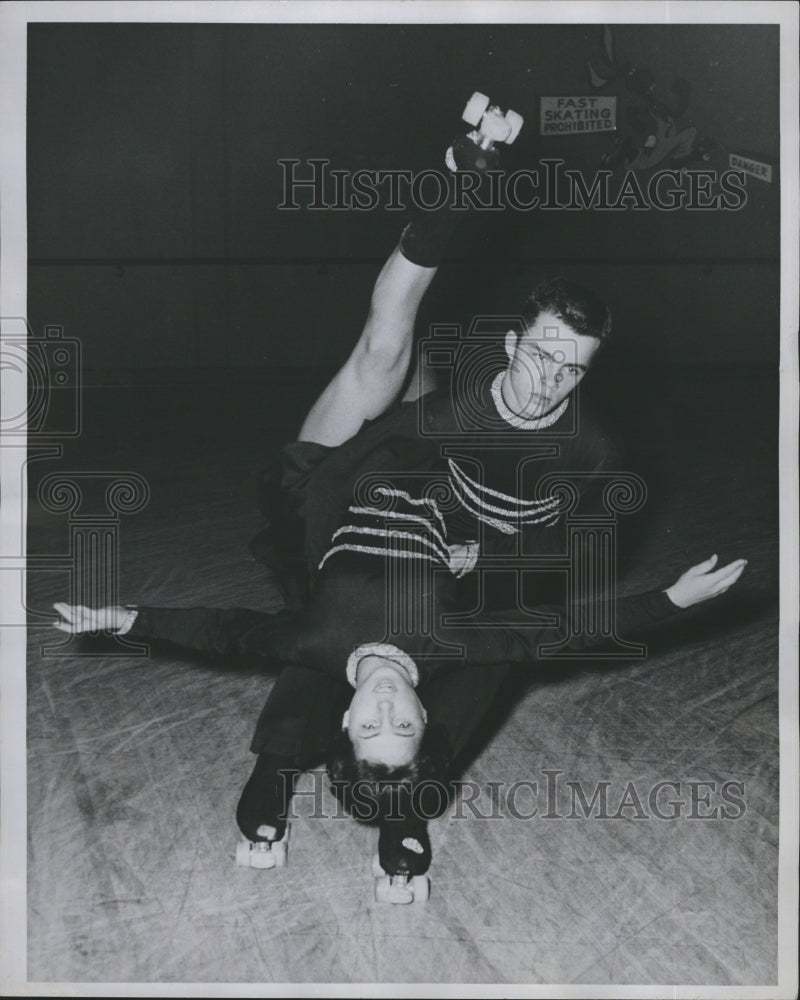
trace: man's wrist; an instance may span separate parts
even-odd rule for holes
[[[138,608],[134,606],[126,606],[125,608],[126,614],[121,625],[117,628],[116,633],[118,635],[125,635],[130,631],[139,614]]]

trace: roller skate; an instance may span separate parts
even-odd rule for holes
[[[283,867],[287,864],[288,852],[289,828],[286,817],[298,771],[287,766],[284,760],[269,754],[260,754],[253,771],[240,797],[236,812],[237,823],[244,839],[237,844],[235,857],[236,865],[261,870]]]
[[[512,143],[523,124],[523,118],[512,110],[503,115],[499,108],[489,105],[489,98],[476,92],[471,97],[461,117],[476,128],[468,134],[457,137],[446,152],[445,159],[448,169],[449,198],[437,208],[414,207],[410,214],[412,219],[403,232],[400,247],[402,253],[411,262],[423,267],[437,267],[440,263],[452,233],[472,202],[470,197],[464,201],[464,194],[458,181],[458,176],[478,175],[479,183],[464,190],[478,192],[485,181],[487,171],[497,168],[500,161],[500,154],[494,143]]]
[[[475,127],[473,131],[456,139],[446,152],[445,161],[451,171],[472,169],[482,173],[499,165],[499,153],[495,146],[496,142],[508,145],[514,142],[522,127],[524,120],[516,111],[509,110],[504,114],[498,106],[490,105],[488,96],[476,91],[469,100],[462,114],[463,120]]]
[[[373,857],[372,872],[374,879],[374,897],[377,902],[396,904],[424,903],[428,901],[430,893],[430,881],[428,875],[432,854],[426,823],[420,820],[413,822],[398,820],[386,820],[380,827],[378,851]]]

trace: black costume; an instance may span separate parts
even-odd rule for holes
[[[455,505],[442,514],[436,499],[411,494],[426,466],[430,477],[446,476],[460,488],[476,437],[462,434],[456,458],[441,455],[441,438],[420,438],[415,404],[400,406],[336,449],[300,442],[286,448],[286,493],[306,528],[306,555],[314,582],[309,599],[301,609],[271,614],[240,610],[142,608],[132,633],[224,655],[254,654],[284,668],[262,712],[251,747],[253,752],[280,755],[302,770],[324,758],[331,730],[337,728],[350,697],[345,667],[355,647],[371,643],[390,643],[409,655],[421,669],[420,694],[431,719],[444,724],[453,757],[463,748],[511,666],[540,660],[539,647],[564,639],[559,607],[536,608],[550,624],[519,611],[483,615],[481,628],[445,626],[442,617],[459,609],[459,581],[449,567],[450,545],[478,537],[481,554],[523,542],[541,547],[558,543],[558,507],[547,497],[535,498],[536,479],[531,479],[532,500],[515,498],[497,488],[500,482],[509,489],[508,452],[493,451],[482,469],[495,474],[490,488],[470,476],[466,489],[473,506]],[[517,448],[543,455],[526,466],[597,471],[607,462],[608,449],[588,422],[582,435],[532,432],[503,427]],[[617,601],[617,627],[621,637],[678,612],[662,592]],[[426,401],[428,426],[456,418],[444,392]],[[392,630],[391,609],[398,604],[415,611],[411,631]],[[566,442],[569,456],[556,455],[554,445]],[[573,640],[570,646],[577,653],[586,642]],[[398,565],[415,567],[398,575]],[[389,481],[384,470],[396,470]],[[396,473],[408,468],[408,478]]]
[[[431,725],[438,723],[446,731],[450,761],[460,753],[496,698],[496,694],[514,665],[535,663],[541,646],[564,639],[559,606],[536,608],[545,623],[526,612],[483,614],[481,628],[445,626],[442,617],[459,609],[462,584],[450,568],[451,546],[468,544],[473,570],[487,557],[562,551],[564,518],[558,500],[543,487],[548,475],[582,474],[582,504],[596,502],[601,473],[614,466],[609,442],[573,396],[544,427],[511,427],[499,407],[497,374],[479,386],[471,410],[447,389],[395,407],[336,449],[305,441],[284,448],[280,481],[271,480],[268,562],[294,580],[307,572],[309,583],[296,588],[288,610],[275,614],[241,610],[141,608],[131,633],[223,655],[255,655],[282,669],[261,713],[250,749],[260,757],[239,803],[238,822],[248,839],[257,840],[256,827],[284,811],[297,774],[323,761],[352,695],[345,668],[356,646],[385,642],[409,655],[420,670],[420,694]],[[665,593],[654,593],[617,602],[617,627],[620,637],[678,612]],[[412,625],[399,628],[390,620],[395,610],[411,610]],[[573,641],[570,647],[577,653],[584,643]]]

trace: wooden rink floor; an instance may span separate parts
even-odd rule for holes
[[[544,671],[525,686],[463,772],[479,818],[462,798],[430,826],[434,852],[431,900],[426,906],[391,907],[373,902],[370,863],[377,832],[340,816],[321,775],[303,777],[286,868],[264,873],[235,867],[235,804],[253,763],[248,747],[255,720],[274,678],[247,666],[197,659],[172,651],[147,658],[44,649],[66,638],[48,627],[52,601],[69,599],[69,573],[59,569],[29,573],[28,754],[28,976],[38,982],[654,984],[751,985],[776,983],[778,815],[777,534],[776,384],[764,377],[759,411],[744,412],[730,381],[684,383],[681,399],[657,392],[632,433],[633,449],[652,474],[650,495],[624,582],[627,589],[669,585],[686,567],[718,550],[722,561],[744,556],[751,561],[740,584],[707,613],[652,641],[648,660]],[[120,522],[120,600],[124,603],[275,607],[277,594],[245,546],[260,524],[254,485],[260,450],[287,437],[293,408],[267,411],[264,390],[252,382],[176,388],[86,390],[83,436],[66,446],[63,459],[31,462],[30,553],[68,552],[68,516],[46,512],[35,502],[37,480],[52,472],[138,472],[151,487],[148,505]],[[681,800],[683,816],[669,821],[628,808],[617,819],[571,818],[569,782],[578,782],[587,795],[605,781],[612,815],[631,781],[644,805],[657,782],[676,782],[657,801]],[[690,782],[716,783],[709,808],[722,804],[719,788],[730,780],[742,783],[743,815],[736,819],[690,819]],[[490,783],[538,782],[538,796],[520,785],[515,818],[501,794],[499,816],[491,816]],[[559,789],[555,800],[544,800],[548,770]]]

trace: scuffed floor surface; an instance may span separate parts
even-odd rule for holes
[[[631,441],[651,493],[624,584],[629,588],[670,583],[686,566],[718,550],[722,559],[750,558],[743,582],[710,614],[653,642],[648,661],[548,671],[522,690],[492,737],[465,766],[463,791],[445,817],[433,823],[433,891],[428,906],[389,907],[373,902],[370,866],[376,831],[330,815],[336,808],[321,776],[304,776],[287,868],[264,873],[235,867],[235,804],[252,762],[247,749],[252,727],[273,678],[242,668],[164,652],[152,658],[41,651],[65,638],[48,628],[50,602],[68,597],[69,573],[59,569],[31,572],[28,689],[29,979],[41,982],[420,982],[752,985],[776,982],[777,811],[777,498],[774,412],[741,414],[730,386],[683,382],[681,399],[645,394]],[[86,391],[85,434],[67,446],[63,460],[31,463],[31,486],[51,471],[138,471],[152,492],[145,510],[120,519],[120,601],[137,603],[274,606],[278,597],[245,545],[259,525],[253,481],[260,450],[285,438],[305,399],[284,379],[285,404],[268,409],[263,389],[251,383],[172,389]],[[31,503],[30,544],[32,553],[68,552],[68,516],[45,512]],[[587,796],[605,786],[608,819],[582,817],[572,790],[576,781]],[[688,818],[725,806],[719,789],[735,781],[729,819]],[[660,820],[647,799],[657,782],[676,782],[658,792]],[[503,783],[504,793],[493,808],[490,783]]]

